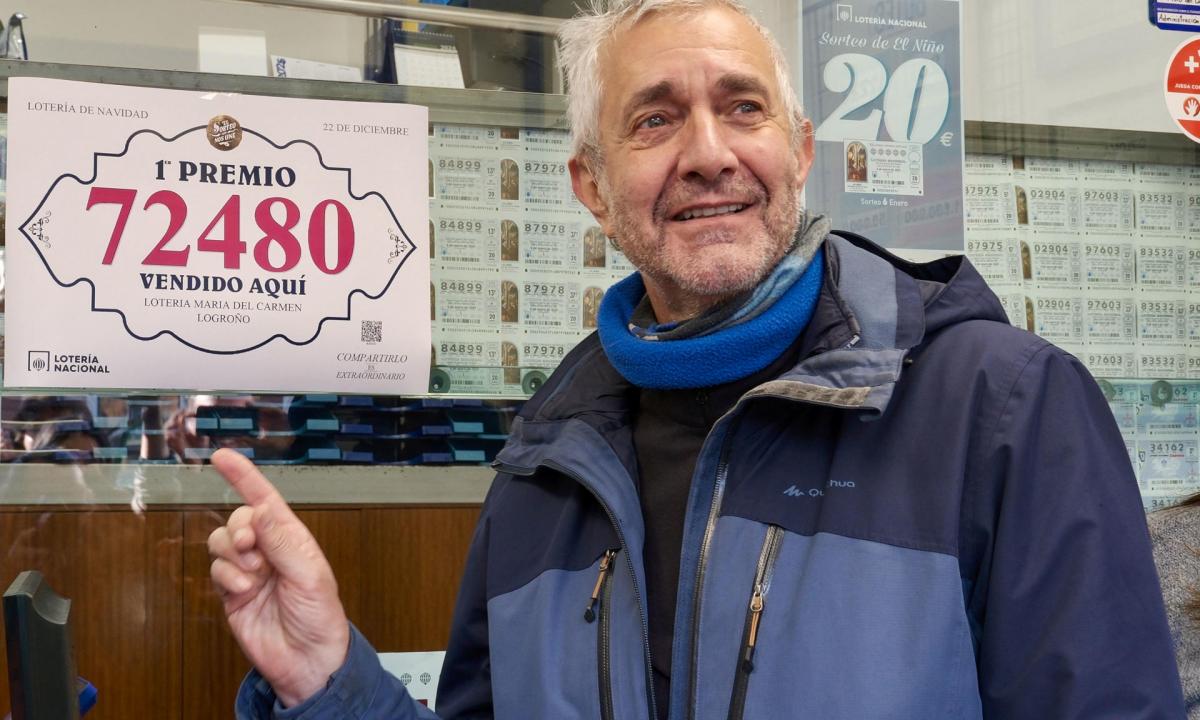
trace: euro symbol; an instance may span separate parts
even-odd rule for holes
[[[949,148],[955,135],[951,132],[945,132],[940,137],[940,141],[942,145]]]

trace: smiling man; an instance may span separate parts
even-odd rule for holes
[[[568,22],[561,39],[576,152],[569,166],[576,194],[640,271],[611,288],[600,305],[597,333],[582,342],[523,409],[504,450],[471,547],[439,689],[438,710],[443,718],[600,719],[816,718],[820,720],[1182,718],[1182,699],[1136,484],[1106,402],[1077,360],[1008,324],[998,301],[965,259],[911,265],[801,209],[800,194],[812,157],[811,127],[796,105],[779,49],[742,7],[729,0],[626,0]],[[346,620],[329,565],[309,533],[247,459],[223,450],[212,460],[247,502],[210,539],[212,574],[236,638],[256,667],[237,698],[240,718],[431,718],[380,665],[371,646]]]
[[[660,323],[689,319],[760,283],[793,243],[799,216],[800,191],[812,159],[811,128],[784,96],[774,69],[778,53],[744,14],[719,5],[706,12],[651,14],[620,32],[600,49],[605,101],[600,104],[597,137],[578,136],[583,153],[570,162],[576,193],[640,272]]]

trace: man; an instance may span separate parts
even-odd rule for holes
[[[523,410],[506,444],[470,550],[439,690],[438,710],[444,718],[814,718],[820,720],[1154,718],[1182,718],[1180,690],[1138,495],[1121,440],[1095,384],[1074,358],[1005,323],[1002,307],[968,263],[955,259],[918,267],[893,258],[861,238],[828,234],[829,221],[802,214],[798,198],[812,158],[811,126],[797,110],[782,60],[770,37],[732,0],[627,0],[611,11],[575,19],[562,33],[577,151],[569,166],[576,193],[640,272],[609,289],[601,305],[597,333],[581,343]],[[235,635],[257,668],[238,696],[239,717],[427,718],[346,621],[327,561],[281,499],[245,458],[220,452],[212,460],[247,501],[210,539],[214,577]]]

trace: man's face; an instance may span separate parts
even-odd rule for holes
[[[791,143],[791,128],[766,41],[743,17],[724,7],[699,11],[655,13],[620,31],[601,51],[601,71],[604,83],[599,122],[603,169],[590,168],[582,158],[572,159],[571,170],[576,193],[642,274],[659,321],[692,317],[721,300],[753,287],[774,267],[792,241],[799,219],[799,193],[812,161],[810,133],[797,146]]]

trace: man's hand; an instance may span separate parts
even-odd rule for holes
[[[323,688],[330,677],[345,661],[349,642],[349,627],[331,567],[314,538],[277,491],[244,455],[226,448],[213,453],[212,464],[247,503],[233,511],[226,525],[213,531],[207,544],[213,558],[211,577],[222,600],[229,624],[242,650],[266,680],[286,707],[296,706]]]

